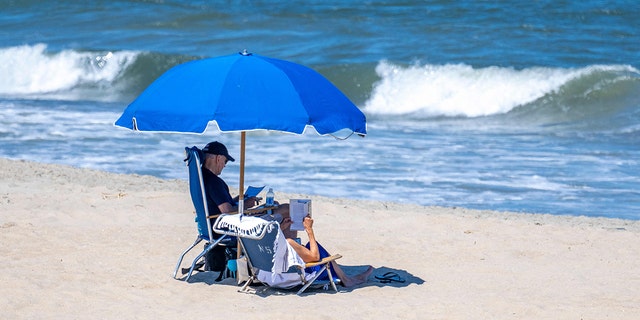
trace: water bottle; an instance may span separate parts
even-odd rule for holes
[[[274,193],[272,188],[269,188],[268,192],[266,194],[266,206],[272,206],[274,203]]]

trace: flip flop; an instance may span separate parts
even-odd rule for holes
[[[388,272],[380,276],[375,276],[375,278],[380,281],[378,282],[385,283],[392,283],[390,282],[404,283],[406,279],[401,278],[396,272]]]
[[[204,267],[204,262],[200,262],[196,264],[193,271],[197,271],[202,272],[204,271],[204,269],[200,269]],[[191,267],[186,267],[188,268],[182,268],[182,274],[185,274],[189,272],[190,268]]]

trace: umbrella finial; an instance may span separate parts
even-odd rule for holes
[[[244,56],[249,56],[253,54],[251,53],[250,53],[246,50],[248,49],[243,49],[242,53],[241,51],[240,54]]]

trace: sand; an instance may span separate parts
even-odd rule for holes
[[[195,239],[196,231],[186,180],[163,180],[148,176],[114,174],[64,166],[0,159],[0,319],[180,319],[195,318],[278,319],[637,319],[640,314],[640,222],[627,220],[482,211],[459,208],[429,207],[276,193],[276,200],[303,197],[312,199],[316,236],[330,252],[343,254],[340,262],[348,273],[357,273],[370,263],[375,270],[367,283],[353,288],[339,288],[340,292],[313,290],[301,297],[289,292],[257,287],[250,293],[240,293],[232,281],[214,282],[216,272],[197,273],[190,283],[173,279],[172,274],[179,255]],[[373,277],[392,270],[406,279],[405,283],[381,283]]]

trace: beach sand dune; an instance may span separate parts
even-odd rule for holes
[[[300,298],[293,293],[256,287],[253,294],[240,293],[230,281],[214,284],[215,273],[197,273],[191,283],[173,280],[172,273],[179,255],[196,237],[193,211],[185,180],[163,180],[148,176],[114,174],[64,166],[0,159],[0,317],[6,319],[172,319],[233,317],[251,319],[334,319],[637,319],[640,312],[640,222],[625,220],[480,211],[458,208],[425,207],[384,202],[346,200],[303,195],[276,194],[276,201],[302,196],[313,199],[316,236],[325,247],[344,256],[340,261],[349,273],[358,273],[369,263],[376,268],[368,283],[336,293],[314,290]],[[405,279],[406,283],[380,283],[373,277],[390,271],[396,272]]]

